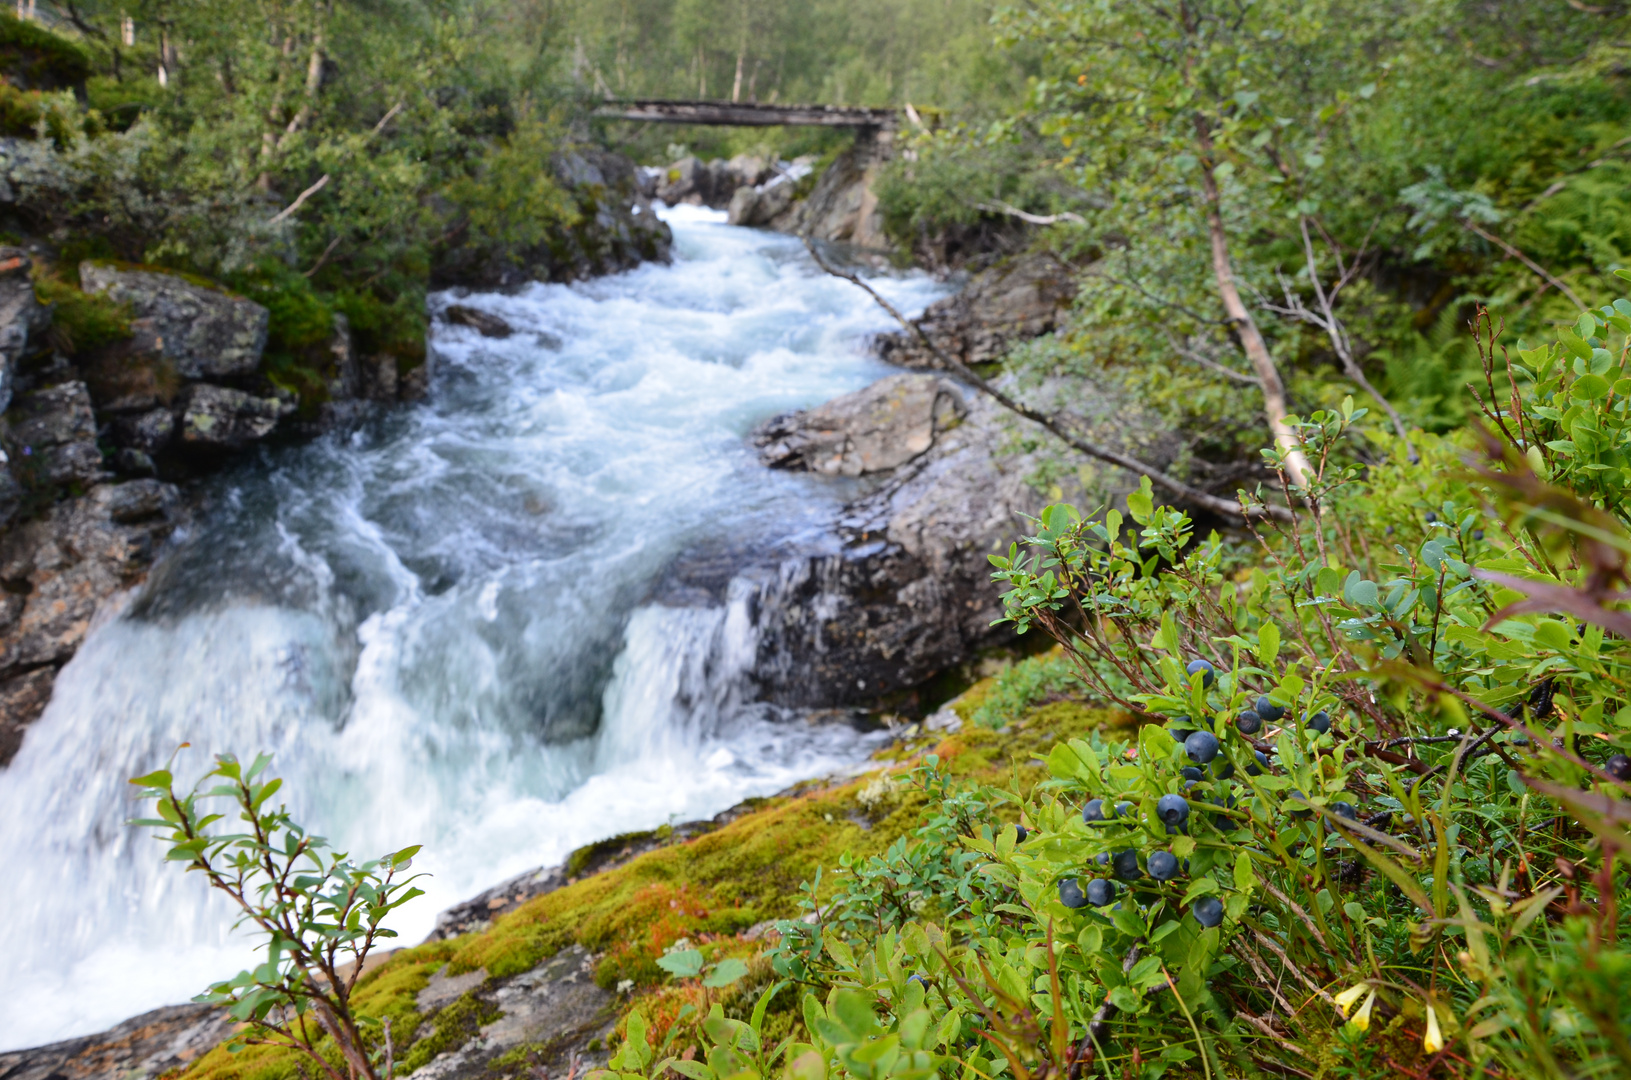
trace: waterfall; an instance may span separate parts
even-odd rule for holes
[[[824,480],[763,470],[742,438],[755,422],[859,388],[888,371],[860,346],[885,320],[861,292],[816,272],[795,239],[725,226],[721,213],[676,208],[676,262],[589,282],[457,298],[506,319],[518,332],[496,341],[459,326],[437,329],[431,402],[371,417],[361,428],[257,455],[210,481],[198,517],[120,614],[97,628],[58,678],[53,700],[0,780],[0,1050],[93,1032],[150,1007],[182,1001],[251,962],[250,945],[200,879],[163,864],[158,843],[123,822],[138,811],[125,780],[176,758],[179,777],[200,775],[215,752],[271,752],[292,809],[311,827],[362,858],[422,842],[428,891],[393,922],[407,944],[423,937],[440,909],[526,868],[558,862],[575,847],[614,834],[707,815],[857,759],[870,745],[853,731],[755,700],[758,587],[739,580],[705,601],[654,600],[665,567],[696,546],[782,542],[829,516],[843,493]],[[918,309],[939,294],[933,281],[910,274],[876,280],[896,305]]]

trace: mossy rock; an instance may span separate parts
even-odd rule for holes
[[[79,46],[31,22],[18,19],[10,14],[0,13],[0,76],[17,88],[27,90],[45,90],[82,89],[91,69],[90,59]]]

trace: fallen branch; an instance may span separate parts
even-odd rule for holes
[[[850,282],[865,291],[907,331],[915,334],[929,351],[947,368],[1012,412],[1036,423],[1082,453],[1128,470],[1136,475],[1148,476],[1152,482],[1183,499],[1218,514],[1244,520],[1250,513],[1260,513],[1281,520],[1291,520],[1291,512],[1284,508],[1265,504],[1261,509],[1250,511],[1238,502],[1231,502],[1199,490],[1131,456],[1097,445],[1066,429],[1056,418],[1018,402],[938,347],[919,325],[907,319],[872,287],[856,275],[838,270],[825,261],[809,237],[802,238],[816,264],[828,274]]]

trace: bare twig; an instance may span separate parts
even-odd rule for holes
[[[850,282],[865,291],[907,331],[915,334],[937,359],[949,369],[1012,412],[1038,424],[1074,448],[1090,456],[1126,469],[1137,475],[1148,476],[1152,482],[1181,498],[1218,514],[1242,520],[1247,516],[1246,507],[1199,490],[1131,456],[1097,445],[1068,430],[1055,418],[1018,402],[941,349],[919,325],[909,320],[867,283],[856,275],[837,270],[823,258],[807,235],[803,241],[818,266],[828,274]],[[1283,520],[1290,520],[1291,512],[1284,508],[1265,504],[1260,513]]]
[[[1416,463],[1419,457],[1410,439],[1403,419],[1394,407],[1370,382],[1356,361],[1351,341],[1341,320],[1335,315],[1334,306],[1338,293],[1357,277],[1364,254],[1363,245],[1353,261],[1345,266],[1340,253],[1333,245],[1339,277],[1327,288],[1322,280],[1310,234],[1308,217],[1304,216],[1300,221],[1307,270],[1314,290],[1318,311],[1310,310],[1283,275],[1279,276],[1285,304],[1263,303],[1269,310],[1319,328],[1325,332],[1346,376],[1368,394],[1388,415],[1397,434],[1405,444],[1411,461]]]
[[[321,178],[308,188],[301,192],[291,204],[268,221],[268,226],[275,226],[296,212],[310,197],[318,192],[330,182],[330,174],[325,173]]]
[[[1233,380],[1260,387],[1261,383],[1258,378],[1237,371],[1207,356],[1199,350],[1186,346],[1175,336],[1169,333],[1169,340],[1175,352],[1197,364]]]
[[[302,274],[308,278],[314,275],[321,267],[325,265],[329,257],[344,237],[338,234],[328,245],[313,266]]]
[[[1511,257],[1517,259],[1538,276],[1566,295],[1576,306],[1586,311],[1588,307],[1567,284],[1552,275],[1523,252],[1506,241],[1489,232],[1470,219],[1465,218],[1461,221],[1465,228],[1499,247]]]
[[[1005,214],[1030,224],[1045,226],[1065,222],[1085,224],[1085,219],[1074,212],[1066,211],[1051,215],[1038,215],[1029,213],[1000,200],[994,203],[978,202],[974,204],[975,208],[989,212]]]

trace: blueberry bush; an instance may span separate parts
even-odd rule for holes
[[[627,1044],[614,1068],[627,1076],[767,1074],[883,1076],[931,1071],[960,1077],[1379,1076],[1579,1077],[1631,1074],[1631,954],[1622,947],[1625,852],[1631,849],[1631,616],[1625,612],[1631,509],[1626,503],[1631,302],[1584,313],[1547,345],[1507,347],[1487,314],[1477,323],[1484,378],[1472,390],[1484,421],[1450,438],[1416,434],[1415,457],[1372,427],[1360,438],[1354,404],[1290,419],[1312,470],[1306,487],[1291,486],[1280,449],[1265,452],[1297,519],[1281,527],[1255,516],[1249,544],[1197,531],[1183,511],[1156,505],[1148,484],[1127,499],[1127,514],[1048,507],[1024,541],[993,561],[1013,623],[1055,637],[1091,696],[1134,712],[1141,724],[1053,745],[1040,782],[958,791],[927,758],[913,778],[935,787],[922,828],[877,857],[840,867],[837,890],[809,888],[806,919],[786,922],[772,964],[802,1000],[803,1034],[766,1051],[729,1022],[710,1020],[708,1063],[660,1060]]]

